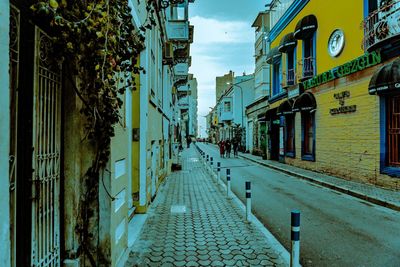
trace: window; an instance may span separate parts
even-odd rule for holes
[[[273,86],[272,95],[274,96],[279,94],[281,90],[280,88],[281,86],[281,75],[282,71],[280,59],[278,62],[273,64]]]
[[[295,156],[295,128],[294,124],[295,120],[294,121],[295,117],[294,115],[289,115],[285,117],[286,121],[286,156],[293,157]]]
[[[224,102],[224,112],[231,112],[231,103],[229,102]]]
[[[302,159],[305,160],[315,161],[314,149],[315,123],[314,118],[314,114],[310,112],[302,112],[301,117],[302,115]]]
[[[177,10],[177,19],[180,20],[185,20],[186,18],[185,10],[185,6],[183,4],[179,4],[181,5],[178,5]]]
[[[294,85],[295,83],[295,51],[297,50],[294,50],[287,53],[287,85]]]
[[[304,39],[303,42],[303,78],[308,78],[314,76],[316,72],[315,69],[315,60],[314,41],[314,37],[310,37],[312,38]]]
[[[387,98],[387,163],[388,167],[400,167],[400,96],[395,96]]]
[[[365,9],[367,12],[367,14],[363,14],[366,16],[371,13],[378,9],[378,0],[364,0],[364,4],[366,5],[366,9]]]
[[[175,4],[171,5],[170,12],[170,18],[173,20],[185,20],[187,19],[186,4],[184,3],[177,3],[179,4]]]

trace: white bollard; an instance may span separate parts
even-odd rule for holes
[[[246,195],[246,220],[249,221],[250,221],[251,217],[251,183],[250,181],[246,181],[245,183]]]
[[[213,176],[214,175],[213,162],[213,157],[210,158],[210,163],[211,175]]]
[[[231,194],[231,178],[230,169],[226,169],[227,183],[227,197],[229,198]]]
[[[290,267],[300,267],[300,211],[295,210],[291,212],[291,252]]]
[[[217,181],[219,184],[220,181],[221,175],[220,171],[221,173],[221,162],[217,162]]]

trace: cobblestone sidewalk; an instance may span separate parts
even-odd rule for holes
[[[251,224],[245,222],[243,213],[234,203],[227,199],[225,195],[206,173],[193,146],[189,150],[185,150],[182,156],[183,162],[183,170],[172,174],[167,181],[161,197],[149,212],[149,218],[138,241],[134,244],[126,267],[137,266],[284,266],[283,260],[266,241],[262,233]]]

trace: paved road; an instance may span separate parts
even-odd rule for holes
[[[289,251],[290,245],[290,210],[295,209],[301,210],[301,262],[303,266],[400,266],[400,213],[364,201],[267,168],[242,159],[220,159],[218,151],[213,145],[199,144],[202,149],[214,157],[215,161],[221,161],[222,167],[231,167],[232,179],[232,190],[243,201],[245,200],[244,185],[246,180],[252,181],[253,212],[258,218]]]

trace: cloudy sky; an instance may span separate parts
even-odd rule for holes
[[[196,0],[194,4],[190,4],[190,21],[194,27],[194,42],[191,46],[192,65],[189,71],[194,74],[198,82],[198,114],[199,126],[201,126],[201,135],[205,136],[205,120],[204,116],[208,113],[210,107],[215,106],[215,76],[221,76],[230,70],[234,71],[236,76],[242,75],[243,72],[250,73],[254,73],[254,30],[251,26],[257,15],[261,11],[265,10],[265,4],[270,0]]]

